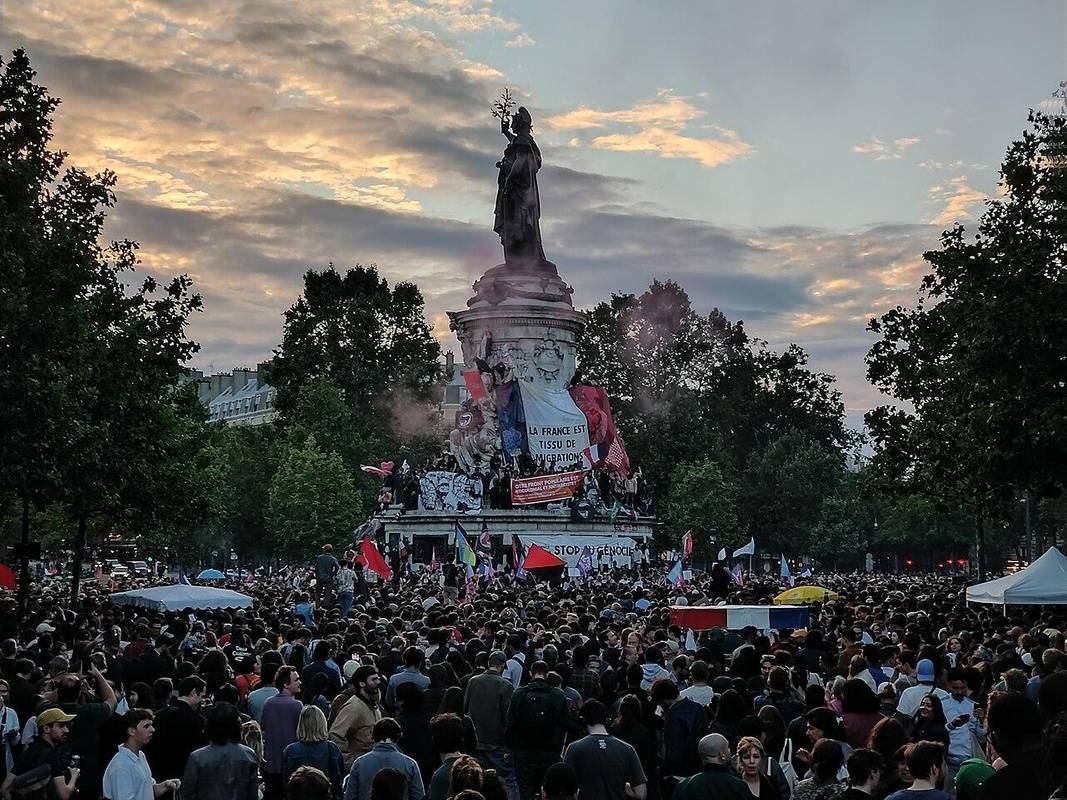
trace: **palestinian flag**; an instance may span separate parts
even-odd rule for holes
[[[537,544],[530,544],[523,565],[524,571],[541,580],[556,581],[561,579],[566,569],[566,561],[552,554]]]

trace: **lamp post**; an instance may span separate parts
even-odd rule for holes
[[[1031,527],[1031,505],[1028,490],[1024,492],[1024,497],[1020,500],[1024,506],[1025,532],[1025,550],[1028,556],[1028,561],[1032,563],[1034,559],[1033,545]]]

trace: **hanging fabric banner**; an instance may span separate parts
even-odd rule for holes
[[[584,471],[578,471],[558,473],[527,478],[513,478],[511,484],[511,497],[513,505],[528,505],[555,501],[571,497],[583,481]]]
[[[520,388],[526,423],[529,454],[535,459],[544,459],[550,469],[561,469],[582,462],[582,451],[589,447],[587,419],[566,390],[549,389],[533,384],[523,384]]]

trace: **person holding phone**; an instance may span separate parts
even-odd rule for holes
[[[984,747],[986,740],[986,734],[982,724],[984,712],[969,696],[969,688],[966,678],[966,673],[960,668],[954,668],[947,674],[947,685],[950,695],[942,701],[949,741],[946,756],[946,785],[952,785],[956,772],[963,763],[974,755],[975,746]]]

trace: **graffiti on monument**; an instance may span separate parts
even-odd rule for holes
[[[462,474],[443,471],[433,471],[424,474],[420,480],[419,509],[428,511],[475,512],[480,511],[482,504],[482,482],[477,476],[472,477]]]

